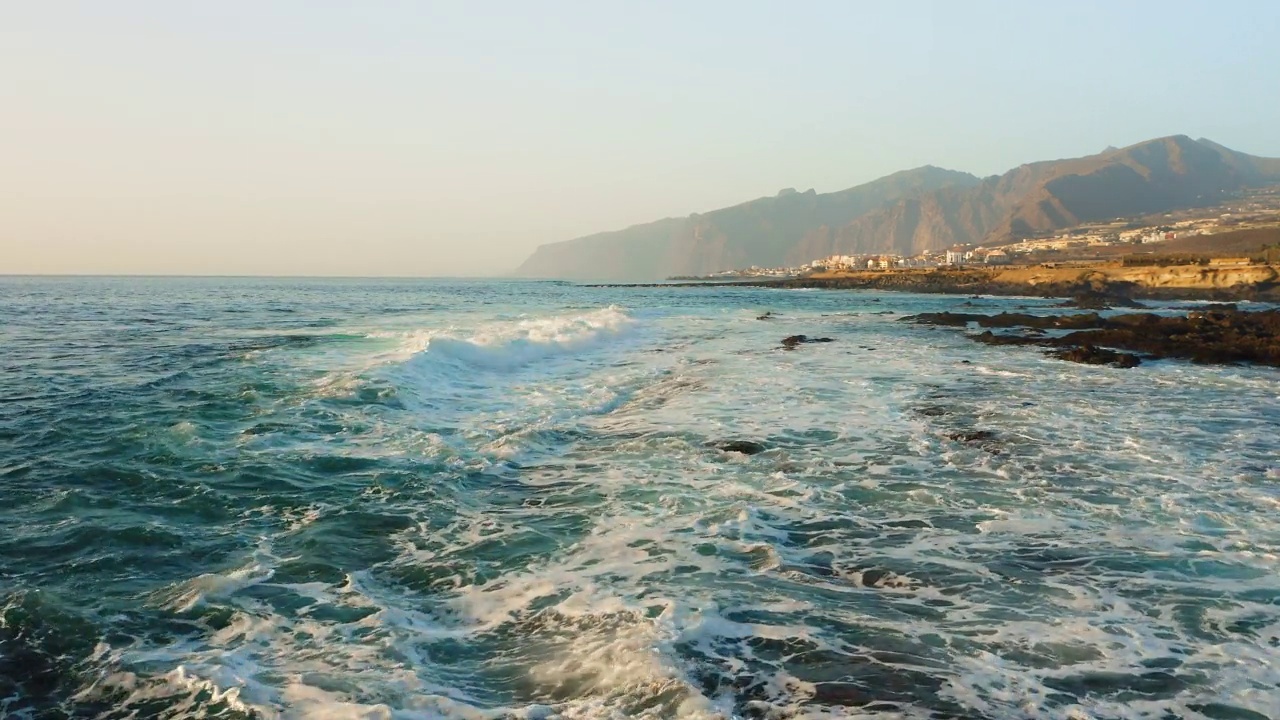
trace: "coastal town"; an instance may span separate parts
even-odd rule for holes
[[[1212,236],[1246,230],[1273,230],[1280,234],[1280,186],[1241,190],[1215,206],[1186,209],[1137,218],[1117,218],[1111,221],[1085,224],[1046,236],[1026,238],[1011,242],[957,246],[911,256],[892,254],[835,254],[799,265],[778,267],[752,267],[723,271],[695,279],[714,280],[793,278],[818,274],[977,266],[1029,265],[1050,262],[1099,260],[1159,253],[1169,248],[1170,241],[1206,236],[1204,246],[1212,246]],[[1247,264],[1249,257],[1229,258]]]

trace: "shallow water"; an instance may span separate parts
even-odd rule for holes
[[[1036,349],[980,346],[956,331],[898,323],[904,313],[958,308],[964,297],[714,288],[582,288],[556,283],[329,280],[0,278],[0,716],[20,718],[611,718],[615,717],[1280,718],[1280,377],[1273,369],[1153,362],[1129,371],[1045,359]],[[974,299],[977,310],[1047,309],[1048,300]],[[749,457],[713,448],[721,440],[759,440],[768,451]],[[835,340],[782,351],[779,339],[797,332]]]

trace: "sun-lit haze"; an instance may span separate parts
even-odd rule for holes
[[[1270,2],[808,2],[578,2],[24,2],[4,0],[0,16],[0,273],[119,273],[341,275],[490,275],[509,271],[539,244],[736,203],[790,186],[830,192],[924,163],[989,175],[1030,160],[1079,155],[1167,134],[1207,137],[1243,152],[1280,157],[1280,95],[1275,93],[1280,5]]]

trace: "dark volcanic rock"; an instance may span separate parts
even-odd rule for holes
[[[876,568],[872,568],[862,572],[861,578],[862,584],[868,587],[873,587],[877,586],[888,577],[889,573],[884,570]]]
[[[1119,307],[1140,308],[1144,306],[1126,295],[1115,293],[1110,293],[1093,290],[1089,290],[1075,294],[1071,299],[1058,305],[1058,307],[1071,307],[1083,309],[1104,310]]]
[[[785,349],[791,350],[801,344],[816,343],[822,343],[833,342],[833,338],[811,338],[805,335],[794,335],[783,339],[781,343]]]
[[[988,330],[978,334],[969,336],[973,341],[991,345],[1016,345],[1041,344],[1041,338],[1030,336],[1004,333],[998,334],[992,332]]]
[[[732,441],[724,441],[716,443],[713,446],[725,452],[734,452],[746,455],[753,455],[763,452],[767,449],[765,445],[759,442],[743,440],[734,440]]]
[[[1135,354],[1118,352],[1113,350],[1086,345],[1083,346],[1052,351],[1048,353],[1051,357],[1078,363],[1098,365],[1109,365],[1119,368],[1130,368],[1138,366],[1141,362],[1139,357]]]
[[[975,322],[980,318],[989,317],[984,315],[968,313],[939,312],[941,313],[924,313],[904,317],[899,320],[903,322],[929,325],[959,327],[965,327],[971,322]]]
[[[1135,352],[1155,358],[1184,358],[1198,363],[1221,364],[1244,362],[1280,366],[1280,310],[1245,312],[1220,306],[1209,309],[1193,310],[1186,315],[1169,317],[1148,313],[1131,313],[1104,318],[1095,313],[1058,316],[1037,316],[1018,313],[987,315],[952,313],[923,314],[904,319],[917,323],[953,327],[965,327],[972,323],[985,328],[1014,329],[1022,332],[993,333],[989,330],[970,336],[976,341],[994,345],[1037,345],[1060,349],[1054,356],[1078,362],[1132,367],[1139,363]],[[1032,331],[1053,329],[1071,331],[1061,337]]]
[[[1082,314],[1041,316],[1024,313],[1002,313],[994,315],[943,312],[939,313],[926,313],[902,318],[903,322],[951,327],[964,327],[971,323],[988,328],[1083,329],[1100,327],[1104,320],[1096,313],[1086,313]]]
[[[1280,311],[1269,310],[1256,312],[1222,311],[1193,311],[1184,317],[1163,317],[1150,314],[1130,314],[1110,318],[1102,328],[1088,332],[1073,332],[1057,340],[1060,345],[1080,345],[1089,344],[1140,352],[1159,358],[1185,358],[1197,363],[1220,364],[1243,362],[1280,366]]]

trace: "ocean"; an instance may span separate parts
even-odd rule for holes
[[[1150,362],[1131,370],[1049,360],[1034,348],[980,346],[955,330],[900,323],[904,314],[959,308],[1053,312],[1051,300],[744,288],[600,288],[508,281],[2,277],[0,285],[0,716],[7,718],[900,718],[1116,718],[1250,720],[1280,717],[1280,375],[1273,369]],[[796,333],[833,340],[784,350],[780,339]],[[754,456],[717,448],[731,440],[763,444]]]

